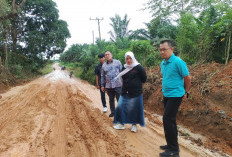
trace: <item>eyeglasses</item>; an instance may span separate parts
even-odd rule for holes
[[[170,49],[170,47],[168,48],[161,48],[163,49],[158,48],[158,49],[160,52],[164,51],[165,52],[169,49]]]

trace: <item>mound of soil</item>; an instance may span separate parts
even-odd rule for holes
[[[190,73],[192,80],[192,86],[190,92],[190,98],[186,100],[181,104],[180,109],[178,115],[178,123],[183,125],[187,127],[194,132],[199,133],[206,136],[209,140],[203,142],[204,145],[211,148],[216,150],[220,148],[223,151],[227,153],[232,154],[232,138],[231,134],[232,130],[232,120],[231,122],[232,114],[232,59],[227,66],[222,65],[214,62],[209,64],[200,65],[195,67],[189,67]],[[148,80],[144,87],[145,109],[150,112],[153,113],[163,114],[162,91],[162,80],[161,76],[160,67],[154,67],[156,68],[147,70]]]

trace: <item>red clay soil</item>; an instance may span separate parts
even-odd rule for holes
[[[68,72],[59,70],[57,66],[57,69],[51,73],[28,83],[22,86],[17,86],[2,94],[3,97],[0,102],[0,157],[91,157],[151,157],[158,156],[162,151],[159,146],[165,144],[165,140],[162,127],[151,122],[146,119],[146,128],[138,127],[137,133],[131,132],[131,125],[125,125],[126,130],[115,130],[112,123],[113,119],[108,117],[109,113],[101,113],[102,108],[99,89],[81,80],[74,77],[70,78]],[[179,141],[181,149],[180,156],[185,157],[193,157],[197,156],[202,157],[219,157],[218,152],[212,152],[207,149],[192,144],[191,142],[180,137]],[[109,107],[108,100],[106,105]]]
[[[154,113],[158,113],[162,114],[162,103],[161,82],[159,66],[152,70],[156,72],[148,71],[149,78],[147,83],[144,87],[144,95],[146,99],[145,105],[146,111],[146,128],[138,127],[138,132],[133,134],[130,130],[132,125],[125,125],[126,130],[117,130],[113,129],[112,124],[113,119],[108,117],[109,113],[101,113],[102,108],[99,89],[83,81],[74,77],[70,78],[67,72],[59,70],[57,66],[57,70],[22,86],[17,86],[2,94],[3,97],[0,102],[0,157],[33,157],[37,156],[46,157],[77,157],[152,157],[157,156],[161,151],[158,146],[165,144],[164,132],[162,126],[162,122],[159,116],[155,117]],[[217,64],[210,64],[197,67],[190,70],[193,75],[193,86],[190,99],[182,104],[178,118],[179,122],[190,128],[195,132],[204,134],[209,140],[193,139],[197,145],[188,140],[191,136],[186,139],[185,132],[181,133],[179,137],[179,143],[181,148],[180,157],[217,157],[226,156],[220,150],[231,154],[231,147],[230,143],[231,139],[231,122],[227,119],[221,119],[218,110],[225,110],[228,117],[230,113],[226,109],[225,102],[221,102],[210,98],[215,93],[213,89],[218,81],[211,83],[212,78],[221,76],[223,79],[224,70],[227,68]],[[219,151],[209,150],[201,146],[202,144],[215,149],[219,148]],[[215,69],[219,71],[215,75],[211,76],[211,71],[215,71]],[[225,94],[229,97],[229,87]],[[108,100],[106,105],[109,107]],[[196,137],[203,137],[198,135]],[[202,77],[202,79],[197,78]]]
[[[209,148],[216,150],[220,149],[221,150],[226,153],[232,154],[232,120],[231,122],[232,114],[232,59],[227,66],[222,65],[214,62],[209,64],[200,65],[195,67],[189,67],[190,72],[192,79],[192,86],[190,92],[190,98],[184,101],[181,106],[179,110],[178,117],[178,123],[185,126],[195,133],[201,134],[207,137],[209,139],[206,141],[202,141],[198,142]],[[145,109],[149,112],[154,113],[163,114],[162,93],[161,88],[162,82],[160,70],[160,67],[156,67],[151,70],[147,70],[148,82],[144,85],[144,89]],[[223,117],[219,112],[225,112]]]

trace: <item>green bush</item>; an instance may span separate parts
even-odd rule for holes
[[[22,72],[23,68],[21,65],[17,64],[16,65],[12,65],[10,66],[10,70],[11,74],[15,75],[17,78],[23,78]]]
[[[94,72],[95,66],[91,66],[88,71],[84,71],[83,69],[83,71],[80,75],[80,78],[87,81],[92,84],[94,85],[96,80]]]
[[[48,74],[48,73],[52,72],[53,69],[52,66],[54,63],[53,62],[51,63],[48,62],[42,69],[40,69],[41,74],[44,75]]]
[[[103,52],[102,53],[106,52],[106,51],[110,51],[113,55],[113,56],[117,55],[118,51],[118,50],[115,44],[111,44],[105,47],[105,51]]]
[[[187,63],[185,64],[191,65],[195,63],[196,63],[196,62],[195,58],[192,57],[187,54],[182,54],[181,59],[185,61]]]
[[[145,60],[146,60],[148,55],[154,51],[154,49],[150,43],[150,41],[148,40],[139,40],[141,41],[136,41],[132,42],[131,47],[132,52],[134,53],[137,60],[143,65],[145,64]]]
[[[160,52],[154,51],[156,52],[151,53],[148,55],[146,60],[145,61],[145,66],[147,67],[151,67],[159,65],[161,63],[162,59],[159,53]]]
[[[128,38],[126,38],[122,39],[118,38],[115,44],[116,44],[117,48],[120,49],[126,49],[130,48],[131,44],[131,40]]]
[[[127,49],[125,50],[119,50],[119,52],[114,58],[120,61],[122,64],[123,66],[125,63],[125,53],[131,50]]]

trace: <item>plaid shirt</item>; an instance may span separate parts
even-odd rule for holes
[[[114,79],[122,70],[122,65],[120,61],[113,59],[111,63],[106,62],[102,65],[101,76],[101,87],[110,88],[114,88],[123,86],[122,85],[122,83],[119,77],[117,80],[114,80]]]

